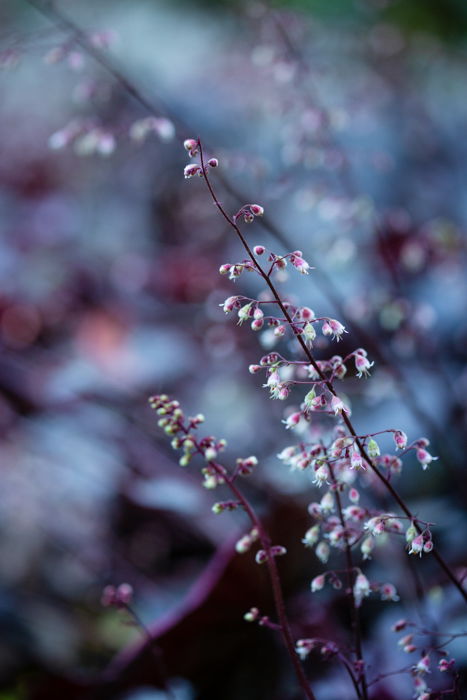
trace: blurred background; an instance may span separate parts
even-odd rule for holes
[[[248,239],[282,253],[299,248],[315,270],[309,277],[289,276],[283,291],[320,314],[339,318],[350,331],[336,351],[345,354],[363,345],[375,363],[371,380],[342,384],[360,433],[398,427],[414,439],[425,435],[438,459],[425,474],[410,456],[398,485],[414,512],[435,523],[435,540],[456,571],[466,564],[466,318],[467,122],[466,79],[467,6],[463,0],[353,0],[278,2],[56,1],[3,0],[0,7],[0,461],[0,700],[82,698],[139,700],[292,699],[298,696],[279,642],[270,631],[244,624],[241,616],[254,604],[271,605],[266,579],[249,560],[233,556],[233,545],[245,526],[241,514],[211,515],[212,494],[202,489],[197,465],[182,471],[147,406],[147,396],[163,391],[178,398],[189,413],[205,413],[207,433],[228,439],[227,460],[255,453],[262,464],[246,491],[291,553],[280,569],[296,637],[318,635],[346,641],[349,626],[343,601],[332,591],[311,599],[308,583],[323,567],[299,541],[311,523],[305,507],[314,497],[309,473],[289,473],[275,455],[292,441],[280,425],[285,406],[272,402],[246,368],[263,354],[268,342],[226,317],[218,305],[233,293],[256,294],[253,280],[240,278],[235,287],[217,272],[220,264],[244,258],[198,180],[184,181],[182,139],[200,136],[209,154],[219,158],[218,195],[231,213],[248,201],[263,204],[267,217],[248,228]],[[453,591],[427,557],[410,568],[400,547],[387,571],[384,550],[375,553],[370,569],[398,585],[402,604],[370,602],[363,609],[366,653],[375,675],[408,665],[389,626],[398,618],[411,615],[451,633],[467,629],[467,620]],[[134,586],[136,613],[160,641],[155,656],[122,612],[100,606],[102,587],[124,581]],[[347,678],[333,661],[306,667],[319,700],[351,697]],[[396,674],[375,685],[375,699],[411,697],[411,680]],[[461,666],[467,664],[467,652],[459,639],[452,649]],[[433,673],[433,690],[449,688],[449,680]],[[317,356],[329,356],[328,346],[317,344]]]

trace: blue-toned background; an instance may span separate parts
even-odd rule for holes
[[[308,594],[308,581],[319,572],[318,562],[300,545],[312,490],[309,474],[290,474],[275,456],[291,440],[281,424],[284,406],[272,401],[246,368],[263,354],[256,335],[224,315],[218,304],[234,292],[252,294],[258,289],[248,277],[233,284],[218,274],[218,265],[244,257],[198,180],[183,180],[183,138],[199,136],[220,162],[217,193],[232,214],[246,200],[262,204],[280,239],[255,221],[246,231],[249,240],[281,253],[300,248],[315,270],[307,277],[292,274],[282,288],[321,315],[337,316],[350,331],[336,353],[364,346],[375,363],[370,380],[347,379],[342,387],[361,433],[400,427],[413,439],[425,435],[438,459],[425,474],[409,456],[399,486],[415,512],[435,523],[435,538],[456,571],[465,565],[467,334],[466,311],[466,14],[464,2],[300,2],[269,7],[262,3],[99,2],[62,0],[44,13],[22,0],[4,0],[0,8],[0,551],[0,700],[103,697],[152,700],[169,696],[153,688],[136,692],[140,677],[150,686],[150,672],[108,688],[102,674],[116,653],[141,637],[118,613],[99,606],[102,586],[127,580],[135,587],[138,614],[150,626],[178,608],[215,553],[228,561],[235,535],[243,532],[241,515],[211,516],[212,495],[201,488],[197,467],[182,471],[147,406],[147,396],[162,391],[175,395],[189,411],[205,413],[208,432],[229,440],[228,459],[255,453],[262,463],[249,495],[276,524],[284,524],[281,508],[291,508],[290,536],[298,545],[287,591],[292,618],[343,635],[345,614],[329,596],[318,610]],[[292,698],[290,681],[278,662],[268,685],[261,670],[282,654],[265,630],[245,630],[240,616],[253,604],[246,582],[251,573],[239,571],[228,634],[204,635],[226,602],[209,599],[212,581],[205,584],[209,611],[183,629],[166,654],[176,699]],[[418,608],[416,590],[403,555],[390,566],[407,607],[371,607],[364,624],[368,653],[385,672],[407,663],[388,630],[392,621]],[[439,623],[458,602],[429,560],[412,573],[431,591],[419,614]],[[346,680],[334,666],[311,669],[319,699],[345,697]],[[396,675],[379,692],[378,698],[407,698],[411,685]],[[142,143],[137,137],[150,106],[158,120]],[[83,40],[95,48],[104,66],[83,47]],[[383,552],[372,565],[388,572]],[[456,625],[465,629],[467,620],[458,614]],[[246,195],[237,202],[231,187]],[[459,643],[456,658],[467,662]]]

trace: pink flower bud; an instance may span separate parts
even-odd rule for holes
[[[430,671],[430,665],[431,665],[429,656],[428,655],[424,655],[416,665],[415,670],[420,673],[429,673]]]
[[[305,321],[308,320],[313,320],[315,317],[313,310],[308,307],[302,307],[300,310],[300,318]]]
[[[315,502],[313,502],[309,504],[307,509],[309,514],[313,517],[318,519],[321,515],[321,508],[319,504]]]
[[[218,159],[214,158],[212,158],[208,160],[208,164],[211,168],[215,168],[218,167],[219,161],[218,163]]]
[[[405,629],[407,625],[407,621],[405,619],[401,619],[392,625],[391,630],[395,632],[397,632],[401,631]]]
[[[291,262],[296,269],[302,274],[308,274],[310,267],[310,266],[307,261],[306,261],[301,257],[297,257],[299,256],[292,255],[290,259]]]
[[[249,365],[249,371],[251,374],[255,374],[261,371],[262,369],[263,368],[259,365],[256,365],[253,364]]]
[[[412,642],[413,638],[413,634],[407,634],[398,641],[398,646],[404,647]]]
[[[198,144],[196,140],[194,139],[186,139],[183,144],[184,148],[189,152],[190,157],[194,157],[198,152]]]
[[[281,337],[285,335],[286,330],[285,326],[281,325],[278,326],[274,328],[274,335],[277,337]]]
[[[357,470],[362,469],[366,469],[366,466],[364,466],[363,461],[361,455],[357,451],[353,451],[351,454],[351,469],[355,469]]]
[[[349,413],[349,409],[345,405],[341,399],[337,396],[333,396],[331,402],[331,408],[336,415],[342,412]]]
[[[116,593],[117,593],[117,597],[119,604],[124,605],[128,605],[131,603],[133,596],[133,589],[131,585],[126,583],[123,583],[118,586]]]
[[[258,245],[253,248],[254,255],[260,256],[264,254],[265,250],[266,250],[264,246],[260,245]]]
[[[411,549],[409,550],[409,554],[420,554],[420,557],[424,546],[424,539],[422,534],[420,534],[414,538],[411,543]]]
[[[428,451],[423,448],[418,448],[416,454],[418,460],[422,466],[423,470],[426,470],[429,464],[433,461],[438,459],[437,457],[433,457]]]
[[[301,412],[294,412],[285,420],[281,421],[285,424],[287,430],[294,427],[297,426],[300,421],[301,417]]]
[[[184,175],[185,179],[188,179],[200,173],[201,172],[201,168],[199,165],[195,164],[188,164],[184,169]]]
[[[438,664],[438,667],[439,671],[444,672],[450,670],[455,664],[455,659],[451,659],[449,660],[445,658],[441,658]]]
[[[355,364],[357,371],[357,375],[360,379],[364,375],[369,377],[369,369],[374,365],[374,361],[370,363],[366,357],[360,354],[355,354],[354,359],[355,357]]]
[[[347,332],[344,326],[338,321],[334,319],[329,319],[323,323],[322,330],[323,335],[327,336],[331,335],[338,343],[343,333],[347,333]]]
[[[263,319],[264,315],[264,314],[260,307],[255,307],[253,315],[254,319]]]
[[[325,583],[325,574],[323,574],[316,576],[311,582],[311,591],[314,592],[321,590],[324,587]]]
[[[261,330],[262,326],[263,328],[264,323],[263,319],[254,319],[251,324],[251,326],[252,330],[256,331]]]
[[[232,296],[227,298],[222,306],[225,313],[231,312],[235,307],[238,297]],[[220,271],[219,269],[220,274],[226,274],[229,270],[231,266],[227,264],[221,266]]]
[[[262,206],[255,204],[251,204],[250,206],[250,210],[254,217],[255,216],[262,216],[264,213],[264,209]]]
[[[406,447],[407,443],[407,436],[403,431],[397,430],[394,434],[394,440],[397,448],[399,449],[403,449]]]
[[[386,583],[381,586],[380,592],[381,594],[381,600],[386,601],[392,601],[397,602],[399,599],[396,589],[394,585],[390,583]]]

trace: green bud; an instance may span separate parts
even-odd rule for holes
[[[370,440],[367,447],[369,456],[372,458],[378,457],[380,454],[380,449],[378,444],[374,439],[370,439]]]

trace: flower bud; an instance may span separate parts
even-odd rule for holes
[[[316,337],[316,331],[313,324],[312,323],[308,323],[304,326],[303,333],[304,331],[305,340],[310,343],[314,341]]]
[[[424,545],[424,539],[422,534],[421,534],[419,535],[418,535],[413,539],[411,543],[411,547],[409,551],[409,554],[420,554],[421,557]]]
[[[198,152],[198,142],[194,139],[186,139],[183,144],[184,148],[189,152],[190,157],[194,157]]]
[[[185,179],[188,179],[202,172],[201,168],[199,165],[195,164],[188,164],[184,169],[184,175]]]
[[[407,436],[403,431],[399,430],[397,430],[394,434],[394,440],[397,448],[399,449],[403,449],[406,447],[407,443]]]
[[[367,560],[371,558],[371,556],[370,556],[375,544],[374,538],[371,536],[367,536],[363,541],[360,548],[364,559]]]
[[[252,204],[251,203],[250,208],[251,213],[255,216],[262,216],[264,213],[264,208],[261,206],[256,204]]]
[[[330,554],[330,550],[329,546],[326,542],[322,541],[317,545],[317,546],[315,550],[316,555],[320,560],[324,565],[328,560]]]
[[[268,558],[268,556],[265,550],[260,550],[256,553],[255,560],[257,564],[262,564],[266,562]]]
[[[349,500],[353,503],[358,503],[360,496],[358,490],[354,488],[351,488],[349,491]]]
[[[304,398],[304,403],[307,408],[311,408],[313,406],[312,402],[316,395],[314,388],[312,388],[306,395]]]
[[[407,621],[405,619],[401,619],[392,625],[391,630],[395,632],[397,632],[401,631],[405,629],[407,625]]]
[[[320,590],[324,587],[325,583],[325,574],[323,574],[316,576],[311,582],[311,592],[315,592]]]
[[[364,574],[359,573],[356,578],[353,589],[356,607],[360,607],[363,598],[369,596],[370,592],[370,585],[368,580]]]
[[[244,616],[244,620],[248,622],[252,622],[256,620],[259,616],[259,612],[258,608],[254,607],[253,606]]]
[[[301,412],[295,412],[290,415],[287,419],[282,421],[285,425],[287,430],[294,427],[297,426],[300,421],[301,417]]]
[[[308,530],[305,534],[303,540],[302,538],[302,543],[307,547],[311,547],[315,545],[319,538],[320,528],[319,524],[316,524]]]

